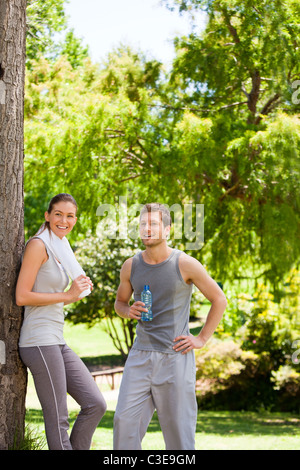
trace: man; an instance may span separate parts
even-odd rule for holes
[[[193,450],[195,446],[195,434],[197,418],[197,407],[195,393],[195,366],[194,349],[202,348],[214,332],[221,319],[227,303],[224,293],[199,262],[183,252],[170,248],[166,242],[172,225],[169,211],[163,205],[154,203],[143,206],[140,218],[140,235],[146,249],[124,262],[120,274],[120,281],[115,304],[115,310],[120,317],[139,320],[136,332],[137,336],[126,363],[120,388],[119,397],[114,419],[114,449],[138,450],[154,411],[156,408],[167,450]],[[212,304],[206,322],[198,336],[190,335],[188,326],[191,295],[194,284]],[[140,321],[142,311],[148,311],[140,299],[144,285],[149,285],[152,293],[152,304],[153,320],[146,322]],[[134,304],[128,304],[134,292]]]

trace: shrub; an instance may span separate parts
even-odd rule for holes
[[[269,408],[275,404],[273,385],[270,380],[271,371],[269,357],[265,352],[259,355],[251,351],[243,350],[240,345],[233,341],[223,341],[211,342],[206,347],[196,353],[197,376],[197,398],[199,409],[255,410],[263,406]]]
[[[277,399],[277,405],[281,411],[291,412],[292,411],[300,412],[300,374],[294,369],[290,365],[286,365],[281,367],[276,371],[272,371],[272,376],[271,380],[274,384],[274,390],[276,391]]]

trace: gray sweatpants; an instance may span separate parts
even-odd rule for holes
[[[102,395],[87,368],[78,356],[66,345],[56,345],[52,346],[20,347],[20,357],[32,373],[37,393],[43,410],[46,434],[49,450],[86,450],[90,448],[92,436],[98,424],[106,410],[106,404]],[[68,429],[67,391],[82,408],[74,424],[69,438]]]
[[[195,363],[194,350],[185,355],[179,354],[167,354],[154,351],[143,351],[132,349],[128,357],[125,367],[120,388],[118,401],[114,418],[114,450],[140,450],[142,440],[145,434],[154,411],[156,408],[167,451],[168,450],[195,450],[195,435],[197,419],[197,406],[195,394]]]

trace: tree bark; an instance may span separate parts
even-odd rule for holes
[[[10,448],[23,437],[25,410],[25,401],[27,374],[18,354],[18,341],[22,318],[22,309],[15,304],[15,287],[21,258],[24,246],[23,197],[23,149],[24,93],[26,26],[26,0],[0,0],[0,450],[5,450]]]

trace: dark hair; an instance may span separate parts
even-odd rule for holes
[[[160,212],[161,214],[161,219],[165,227],[167,226],[171,226],[172,222],[171,216],[169,211],[165,205],[158,203],[148,203],[150,204],[145,204],[142,209],[140,214],[140,218],[146,213],[156,212]]]
[[[76,212],[78,207],[74,197],[69,194],[65,193],[59,193],[50,200],[47,211],[50,214],[52,212],[53,208],[54,205],[60,202],[71,202],[76,208]],[[50,232],[50,225],[48,221],[45,221],[42,225],[38,231],[38,233],[42,233],[47,227]]]

